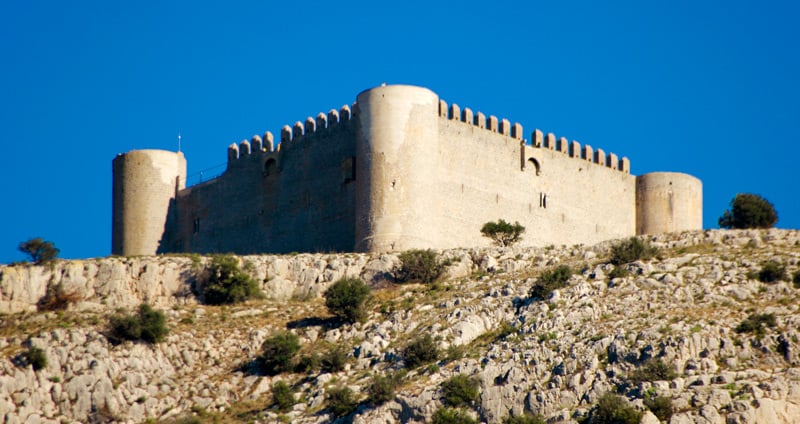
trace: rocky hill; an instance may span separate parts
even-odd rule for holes
[[[656,258],[615,266],[609,260],[613,241],[594,246],[458,249],[438,253],[448,264],[445,278],[433,285],[391,283],[400,262],[397,255],[329,254],[239,257],[243,266],[258,281],[267,298],[229,306],[199,304],[193,290],[211,259],[195,256],[112,258],[57,262],[48,266],[0,266],[0,416],[8,423],[114,422],[271,422],[313,423],[334,421],[363,423],[428,422],[444,404],[443,383],[460,374],[478,382],[479,397],[460,409],[480,422],[497,423],[512,415],[539,414],[549,423],[582,421],[606,392],[618,393],[643,414],[642,423],[660,422],[647,405],[657,398],[671,406],[671,417],[658,413],[668,423],[800,423],[800,291],[791,280],[800,267],[800,231],[703,231],[647,238],[659,250]],[[125,342],[113,345],[108,338],[108,317],[119,308],[131,308],[145,301],[166,314],[170,333],[162,343]],[[328,313],[320,294],[341,277],[360,277],[373,286],[365,323],[339,324]],[[252,366],[268,336],[287,329],[300,337],[306,370],[269,376]],[[431,335],[441,355],[432,363],[408,370],[405,347],[423,335]],[[540,297],[530,295],[532,287],[560,264],[575,270],[565,286]],[[345,387],[351,389],[359,403],[353,413],[334,419],[328,397]],[[397,376],[396,391],[386,402],[367,402],[367,393],[376,376]],[[297,403],[280,413],[273,403],[272,386],[280,380],[287,383]],[[70,294],[67,310],[37,311],[37,304],[55,290]],[[778,281],[762,282],[758,273],[772,260],[788,270]],[[314,365],[314,353],[330,358],[337,348],[347,356],[344,366]],[[35,371],[22,357],[33,348],[42,349],[47,365]]]

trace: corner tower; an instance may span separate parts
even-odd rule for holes
[[[389,85],[366,90],[358,95],[355,107],[356,131],[356,194],[355,251],[393,251],[438,246],[437,205],[435,189],[439,143],[438,118],[438,95],[423,87],[400,85]]]
[[[177,190],[185,188],[186,172],[186,161],[182,153],[159,150],[134,150],[117,156],[112,162],[113,176],[112,237],[112,254],[121,255],[153,255],[157,253],[167,225]]]
[[[655,234],[702,229],[702,182],[695,177],[684,173],[662,172],[655,172],[636,176],[636,233],[640,235],[645,234]]]

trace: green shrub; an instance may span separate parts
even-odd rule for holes
[[[480,230],[482,235],[491,239],[493,243],[499,246],[504,247],[510,246],[517,242],[521,239],[521,235],[525,232],[525,227],[516,222],[513,225],[501,219],[496,222],[486,222]]]
[[[337,345],[332,347],[327,351],[323,355],[320,362],[322,370],[326,372],[338,372],[344,370],[348,360],[347,349],[341,345]]]
[[[300,344],[298,336],[288,331],[280,331],[265,340],[262,345],[262,352],[257,360],[263,372],[270,375],[276,375],[291,370],[296,356],[300,349]]]
[[[618,395],[611,393],[606,393],[600,397],[597,404],[590,414],[590,422],[593,424],[639,424],[642,417],[642,413],[633,408],[626,399]]]
[[[34,371],[37,371],[46,367],[47,365],[47,358],[45,353],[43,349],[36,347],[31,346],[25,351],[21,354],[24,364],[31,365]]]
[[[654,358],[647,361],[640,367],[633,371],[629,378],[629,380],[632,384],[637,385],[642,382],[659,381],[668,381],[676,378],[677,374],[673,367],[669,366],[662,360],[658,358]]]
[[[412,369],[416,368],[419,366],[438,360],[440,353],[438,348],[435,342],[429,334],[425,333],[424,335],[418,336],[407,345],[403,353],[404,360],[407,368]]]
[[[160,311],[155,310],[145,303],[140,305],[137,312],[132,314],[125,314],[117,313],[110,318],[110,341],[118,343],[125,340],[137,341],[139,340],[151,343],[155,343],[163,341],[169,332],[164,314]]]
[[[767,283],[771,283],[787,279],[786,267],[782,264],[778,262],[774,261],[768,261],[763,264],[761,269],[758,273],[758,280]]]
[[[441,387],[442,391],[442,401],[447,405],[458,407],[471,405],[479,398],[479,381],[475,378],[470,377],[465,374],[457,374],[442,383]]]
[[[397,386],[399,378],[396,374],[394,374],[387,376],[375,374],[366,389],[368,399],[371,404],[376,406],[392,400],[395,398],[395,390]]]
[[[735,332],[740,333],[755,333],[758,337],[762,337],[765,332],[765,326],[771,328],[776,327],[776,322],[774,314],[751,314],[738,325],[734,329]]]
[[[326,408],[336,417],[343,417],[350,414],[356,410],[358,403],[355,395],[349,387],[343,386],[339,387],[332,387],[327,390],[326,397]]]
[[[324,294],[326,306],[330,313],[347,322],[352,323],[363,321],[366,316],[365,303],[369,296],[370,289],[362,280],[355,278],[345,278],[337,281],[327,289]]]
[[[800,289],[800,270],[798,270],[794,272],[792,276],[792,281],[795,288]]]
[[[315,352],[311,352],[311,353],[303,355],[299,358],[295,367],[295,372],[306,373],[314,372],[320,369],[321,365],[321,360],[319,355]]]
[[[257,283],[245,272],[239,268],[239,261],[237,257],[229,255],[221,255],[213,258],[208,270],[209,275],[202,289],[202,295],[205,303],[214,305],[235,303],[242,302],[248,299],[261,297],[261,293]]]
[[[476,424],[479,422],[473,418],[466,412],[462,410],[453,408],[440,408],[433,413],[431,424]]]
[[[572,274],[572,270],[569,266],[561,265],[556,268],[544,271],[540,276],[538,280],[531,289],[530,293],[530,297],[536,299],[546,299],[552,292],[554,290],[566,287],[568,281]]]
[[[508,416],[503,419],[502,424],[546,424],[545,419],[540,415],[525,414],[520,416]]]
[[[618,265],[619,266],[615,266],[613,270],[608,275],[610,279],[619,278],[623,278],[627,277],[631,274],[630,273],[628,269],[622,266]]]
[[[398,281],[403,282],[409,282],[416,281],[424,283],[431,283],[438,279],[441,274],[444,270],[444,266],[440,262],[436,253],[429,249],[425,250],[415,249],[402,252],[399,256],[401,263],[401,267],[397,274]]]
[[[657,249],[653,247],[647,242],[635,237],[631,237],[630,239],[618,243],[612,246],[611,251],[611,257],[610,262],[615,265],[624,265],[639,260],[649,259],[653,257],[657,254]]]
[[[673,407],[671,398],[664,396],[657,396],[653,397],[646,397],[644,400],[644,404],[661,422],[668,422],[673,414]]]
[[[718,223],[721,228],[743,229],[748,228],[768,228],[773,227],[778,220],[778,215],[773,206],[770,202],[759,195],[747,193],[740,193],[735,196],[731,203],[731,209],[724,211],[723,215],[719,218]]]
[[[285,381],[278,381],[273,383],[271,388],[272,392],[273,406],[280,412],[288,412],[295,403],[294,395],[290,386]]]
[[[56,248],[53,242],[44,240],[40,237],[36,237],[20,243],[18,247],[18,250],[30,256],[32,263],[39,265],[49,263],[56,259],[60,251],[60,250]]]

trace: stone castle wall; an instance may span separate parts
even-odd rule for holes
[[[677,173],[659,173],[631,176],[629,159],[536,130],[525,141],[522,125],[445,102],[435,93],[423,87],[392,85],[373,88],[359,94],[352,110],[348,106],[281,128],[281,142],[275,147],[271,133],[229,146],[227,171],[213,180],[180,190],[159,222],[167,227],[152,252],[228,252],[243,253],[309,251],[396,251],[414,248],[445,248],[486,245],[490,242],[479,233],[483,223],[496,220],[517,221],[528,228],[521,245],[578,244],[643,234],[700,229],[702,225],[702,185],[695,177]],[[128,234],[137,224],[118,227],[117,206],[117,186],[124,187],[129,180],[120,181],[115,171],[115,234]],[[160,215],[155,209],[142,216]],[[155,192],[166,193],[162,184]]]

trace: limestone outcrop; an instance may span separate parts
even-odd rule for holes
[[[0,340],[0,416],[7,422],[137,422],[219,414],[245,416],[242,421],[316,423],[333,421],[324,398],[332,386],[349,386],[359,397],[360,405],[350,419],[357,423],[427,422],[442,404],[441,382],[460,373],[480,380],[480,398],[468,411],[484,423],[499,423],[507,416],[531,412],[541,414],[551,422],[575,423],[606,391],[622,392],[636,408],[645,411],[644,399],[655,395],[670,399],[674,411],[668,423],[794,423],[800,416],[800,290],[787,278],[767,284],[754,277],[766,261],[777,261],[793,273],[800,269],[800,232],[784,230],[734,231],[713,230],[647,238],[661,250],[657,258],[620,265],[628,274],[617,272],[607,257],[612,241],[589,247],[453,249],[440,253],[450,262],[446,279],[435,287],[390,284],[399,259],[393,254],[348,254],[240,257],[270,298],[239,305],[219,307],[199,304],[191,291],[209,258],[185,257],[147,257],[60,261],[51,267],[0,266],[3,331]],[[350,361],[341,372],[312,371],[267,377],[242,366],[255,359],[265,338],[283,328],[298,334],[303,346],[321,350],[344,345]],[[165,341],[155,345],[127,342],[113,346],[105,335],[108,316],[118,308],[134,306],[145,301],[166,312],[171,332]],[[409,370],[392,401],[377,406],[367,403],[363,394],[373,375],[404,369],[403,350],[409,340],[421,333],[431,334],[446,355],[434,366]],[[375,286],[367,322],[351,325],[332,326],[320,297],[329,284],[344,276],[360,276]],[[577,271],[563,288],[540,300],[528,296],[543,270],[565,263]],[[83,299],[64,312],[35,312],[38,300],[55,284],[80,293]],[[299,403],[282,415],[270,407],[271,385],[278,380],[289,382]],[[675,372],[663,380],[631,381],[632,373],[657,358]],[[776,324],[757,334],[734,330],[745,318],[754,313],[773,315]],[[19,362],[19,354],[30,346],[43,349],[48,365],[37,371]],[[649,411],[642,422],[659,422]]]

